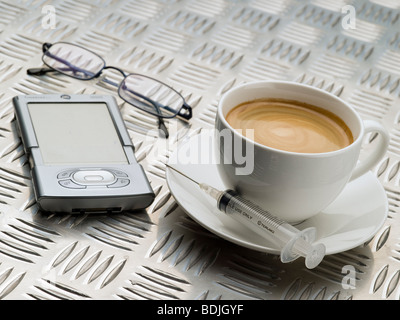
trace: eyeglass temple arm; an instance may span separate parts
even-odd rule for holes
[[[184,119],[188,120],[192,118],[192,108],[193,107],[189,106],[185,101],[178,113],[179,116],[184,118]]]
[[[33,68],[27,69],[27,74],[30,75],[35,75],[39,76],[44,75],[49,72],[69,71],[72,68],[58,68],[60,69],[47,68],[41,67],[43,68],[38,67],[40,68]],[[81,72],[85,72],[84,70]],[[87,72],[86,74],[88,74]]]
[[[51,43],[45,42],[44,44],[43,42],[42,49],[43,53],[44,53],[49,50],[52,45]]]
[[[37,76],[43,75],[49,72],[56,72],[57,70],[50,68],[29,68],[31,69],[27,69],[27,74],[30,75],[39,75]]]

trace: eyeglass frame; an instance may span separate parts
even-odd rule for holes
[[[133,73],[126,74],[124,71],[117,67],[111,66],[107,66],[106,62],[101,56],[94,52],[79,45],[67,42],[57,42],[53,44],[46,42],[42,45],[43,54],[42,59],[43,63],[51,69],[39,68],[31,68],[27,70],[27,74],[32,75],[42,75],[48,72],[55,71],[76,79],[85,81],[92,80],[99,77],[102,73],[104,69],[113,69],[119,72],[123,75],[124,79],[118,84],[108,80],[106,82],[118,87],[118,96],[126,102],[141,110],[151,114],[159,118],[159,128],[163,130],[168,137],[168,133],[162,119],[165,118],[170,118],[179,117],[188,120],[192,118],[192,109],[186,102],[184,98],[180,93],[170,86],[156,79],[141,74]],[[147,78],[159,83],[173,91],[181,97],[183,104],[177,112],[170,116],[152,113],[144,109],[133,104],[122,97],[120,92],[122,85],[127,77],[136,75]],[[86,78],[81,78],[62,71],[55,68],[46,63],[44,59],[48,50],[55,44],[66,44],[75,46],[92,54],[99,58],[103,63],[103,67],[95,74]],[[136,95],[152,104],[157,111],[159,107],[157,102],[136,92],[132,92]],[[67,61],[56,56],[50,55],[46,55],[58,61],[62,60],[62,63],[68,66],[75,71],[78,67],[73,66]],[[87,70],[79,70],[81,71],[87,74]],[[181,112],[185,109],[185,113]]]

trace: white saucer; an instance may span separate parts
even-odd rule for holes
[[[317,227],[317,242],[322,243],[326,246],[326,254],[332,254],[348,250],[361,245],[372,238],[383,225],[386,219],[388,210],[388,202],[386,194],[381,184],[371,172],[349,183],[335,201],[325,210],[313,217],[295,226],[301,230],[311,226]],[[217,209],[215,201],[201,191],[197,185],[188,179],[167,167],[166,176],[168,185],[175,199],[191,218],[210,231],[227,240],[242,246],[259,251],[276,254],[280,253],[279,249],[272,243],[251,231]],[[206,183],[220,190],[227,190],[221,179],[215,163],[206,164],[204,160],[214,157],[211,142],[204,151],[204,139],[201,140],[200,134],[181,144],[170,158],[170,165],[197,181]],[[191,150],[201,150],[200,154],[203,161],[188,161],[187,157],[184,162],[176,160],[183,148],[186,154]],[[211,153],[209,157],[204,155],[205,151]]]

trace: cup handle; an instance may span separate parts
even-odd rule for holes
[[[359,162],[354,169],[350,180],[353,180],[361,176],[371,169],[375,165],[376,165],[385,153],[388,147],[390,138],[388,133],[384,126],[378,122],[374,120],[364,120],[364,136],[371,132],[375,132],[379,133],[379,138],[378,145],[375,149],[371,151],[367,158]]]

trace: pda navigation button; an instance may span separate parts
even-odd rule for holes
[[[125,178],[118,178],[116,182],[107,186],[110,188],[119,188],[127,186],[130,182],[130,180]]]
[[[81,170],[76,172],[73,176],[73,180],[77,183],[85,185],[107,185],[115,182],[116,178],[115,177],[111,172],[104,170]]]
[[[59,173],[57,176],[58,179],[65,179],[70,177],[76,170],[74,169],[69,169],[71,170],[66,170]]]
[[[58,181],[61,186],[71,189],[85,189],[86,187],[86,186],[78,184],[69,179],[64,179],[66,180],[62,180]]]

